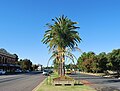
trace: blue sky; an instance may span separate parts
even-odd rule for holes
[[[39,63],[43,65],[46,65],[50,55],[48,52],[47,45],[45,45],[41,43],[41,39],[43,38],[44,33],[47,28],[45,25],[47,23],[51,23],[51,19],[55,17],[57,17],[63,14],[72,20],[78,22],[80,27],[78,31],[83,41],[79,44],[79,48],[84,52],[93,51],[97,54],[104,51],[108,53],[114,49],[116,49],[120,48],[120,1],[118,0],[0,0],[0,48],[5,48],[8,52],[12,53],[16,53],[19,57],[21,59],[27,58],[32,60],[31,61],[34,63]],[[80,56],[80,52],[74,52],[74,54],[78,57]]]

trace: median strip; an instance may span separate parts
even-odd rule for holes
[[[77,85],[73,86],[69,85],[66,85],[62,86],[64,85],[58,86],[56,86],[52,84],[53,80],[53,79],[55,76],[53,73],[50,77],[49,75],[48,78],[47,78],[35,88],[31,91],[96,91],[94,89],[88,86],[84,85]]]

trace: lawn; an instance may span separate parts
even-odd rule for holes
[[[39,86],[41,87],[36,91],[95,91],[95,90],[87,86],[82,85],[80,86],[55,86],[43,84],[44,85]]]
[[[57,86],[51,85],[51,83],[52,79],[58,76],[59,75],[53,74],[52,75],[45,79],[38,89],[37,91],[96,91],[94,89],[88,86],[84,85],[70,86]]]

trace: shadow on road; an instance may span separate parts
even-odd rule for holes
[[[117,88],[120,88],[120,79],[114,78],[107,78],[99,76],[88,75],[84,74],[78,74],[80,73],[76,74],[73,75],[71,73],[70,75],[68,75],[76,80],[84,81],[85,82],[90,83],[90,86],[94,88],[98,91],[120,91],[120,89]]]
[[[113,87],[103,87],[99,88],[96,88],[97,91],[120,91],[120,90]]]

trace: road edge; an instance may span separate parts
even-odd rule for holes
[[[32,91],[37,91],[41,85],[45,82],[46,78],[42,81],[42,82],[37,85]]]
[[[101,76],[105,73],[102,74],[98,74],[100,73],[97,74],[95,73],[89,73],[85,72],[81,72],[79,73],[84,74],[96,76]]]

